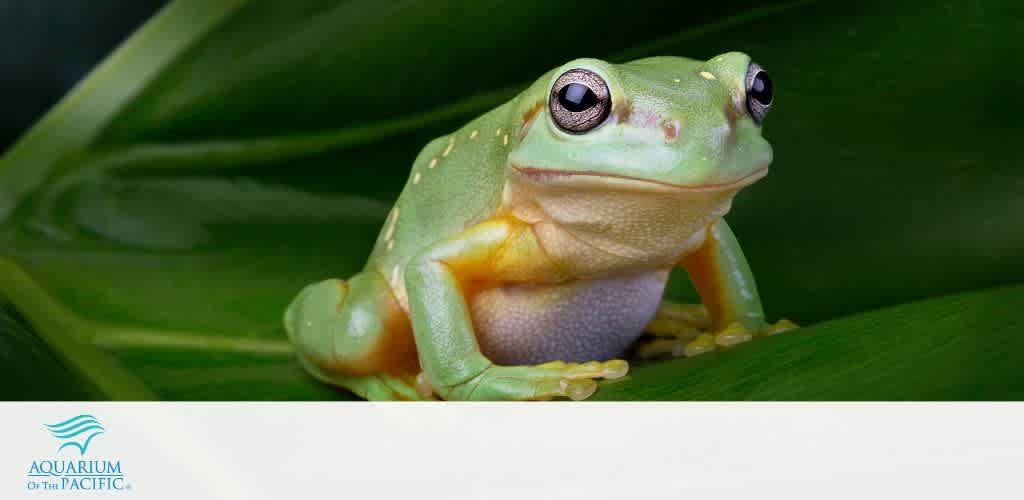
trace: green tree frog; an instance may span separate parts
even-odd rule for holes
[[[426,145],[416,158],[405,186],[385,222],[364,270],[347,280],[332,279],[309,285],[294,298],[284,314],[284,325],[303,365],[314,377],[370,399],[539,400],[559,398],[584,399],[597,390],[597,380],[623,377],[629,369],[623,353],[694,355],[795,327],[791,322],[766,323],[755,281],[732,232],[723,219],[736,192],[765,176],[773,154],[760,125],[772,103],[772,85],[767,73],[743,53],[729,52],[705,61],[676,57],[652,57],[618,65],[587,58],[574,60],[545,74],[515,98]],[[704,304],[680,305],[661,301],[667,278],[677,266],[686,269]]]

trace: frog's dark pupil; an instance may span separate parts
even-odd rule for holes
[[[559,92],[559,103],[566,109],[572,112],[579,112],[587,110],[597,104],[598,99],[596,94],[587,86],[579,83],[570,83],[562,88]]]
[[[767,105],[771,104],[773,96],[773,88],[771,80],[767,73],[762,70],[755,75],[749,92],[750,96],[762,104]]]

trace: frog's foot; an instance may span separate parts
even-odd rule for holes
[[[687,345],[694,341],[710,328],[711,322],[707,309],[702,304],[681,304],[669,302],[663,302],[659,307],[654,318],[645,329],[645,332],[654,337],[644,339],[637,343],[634,354],[641,359],[649,359],[667,356],[683,356]]]
[[[382,373],[370,375],[350,375],[339,372],[326,371],[300,355],[299,359],[304,368],[315,378],[327,384],[341,387],[355,394],[361,398],[373,401],[407,401],[428,400],[435,399],[429,394],[424,395],[417,390],[415,375],[400,376]]]
[[[662,302],[658,309],[654,318],[647,326],[646,332],[658,337],[664,337],[676,339],[695,338],[700,332],[711,328],[711,320],[707,309],[701,304],[681,304],[670,302]]]
[[[569,363],[557,361],[531,366],[499,366],[493,365],[477,376],[445,391],[447,399],[456,400],[548,400],[556,398],[568,398],[574,400],[584,400],[597,390],[597,379],[616,379],[625,376],[629,368],[627,361],[617,359],[603,362]]]
[[[636,348],[636,355],[642,359],[648,359],[669,356],[678,357],[682,356],[690,357],[747,342],[756,337],[773,335],[797,328],[796,324],[783,318],[774,324],[769,324],[757,331],[752,331],[739,322],[730,323],[724,328],[716,332],[688,331],[682,332],[674,337],[658,338],[641,342]]]

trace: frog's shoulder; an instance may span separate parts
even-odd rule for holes
[[[402,265],[427,246],[458,233],[468,227],[492,216],[498,208],[506,175],[506,164],[514,132],[509,126],[510,107],[507,103],[475,119],[453,132],[431,140],[417,155],[403,189],[382,228],[370,262],[392,269],[394,265]]]
[[[423,168],[431,169],[437,166],[435,161],[432,168],[431,160],[440,157],[448,143],[449,135],[442,135],[430,140],[419,152],[413,162],[410,173],[413,174],[418,171],[422,173]],[[402,190],[404,195],[406,190]]]

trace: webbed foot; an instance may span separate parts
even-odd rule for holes
[[[630,368],[626,361],[617,359],[603,362],[569,363],[557,361],[531,366],[491,366],[479,375],[461,384],[443,391],[447,400],[548,400],[556,398],[568,398],[574,400],[584,400],[597,390],[597,379],[614,379],[624,377]]]
[[[747,342],[756,337],[773,335],[798,328],[796,324],[784,318],[773,324],[765,324],[763,328],[752,331],[741,323],[734,322],[717,331],[711,331],[711,320],[704,306],[695,304],[678,304],[666,302],[659,309],[656,316],[646,330],[655,338],[640,340],[635,349],[636,356],[643,360],[668,356],[677,357],[690,357]]]

